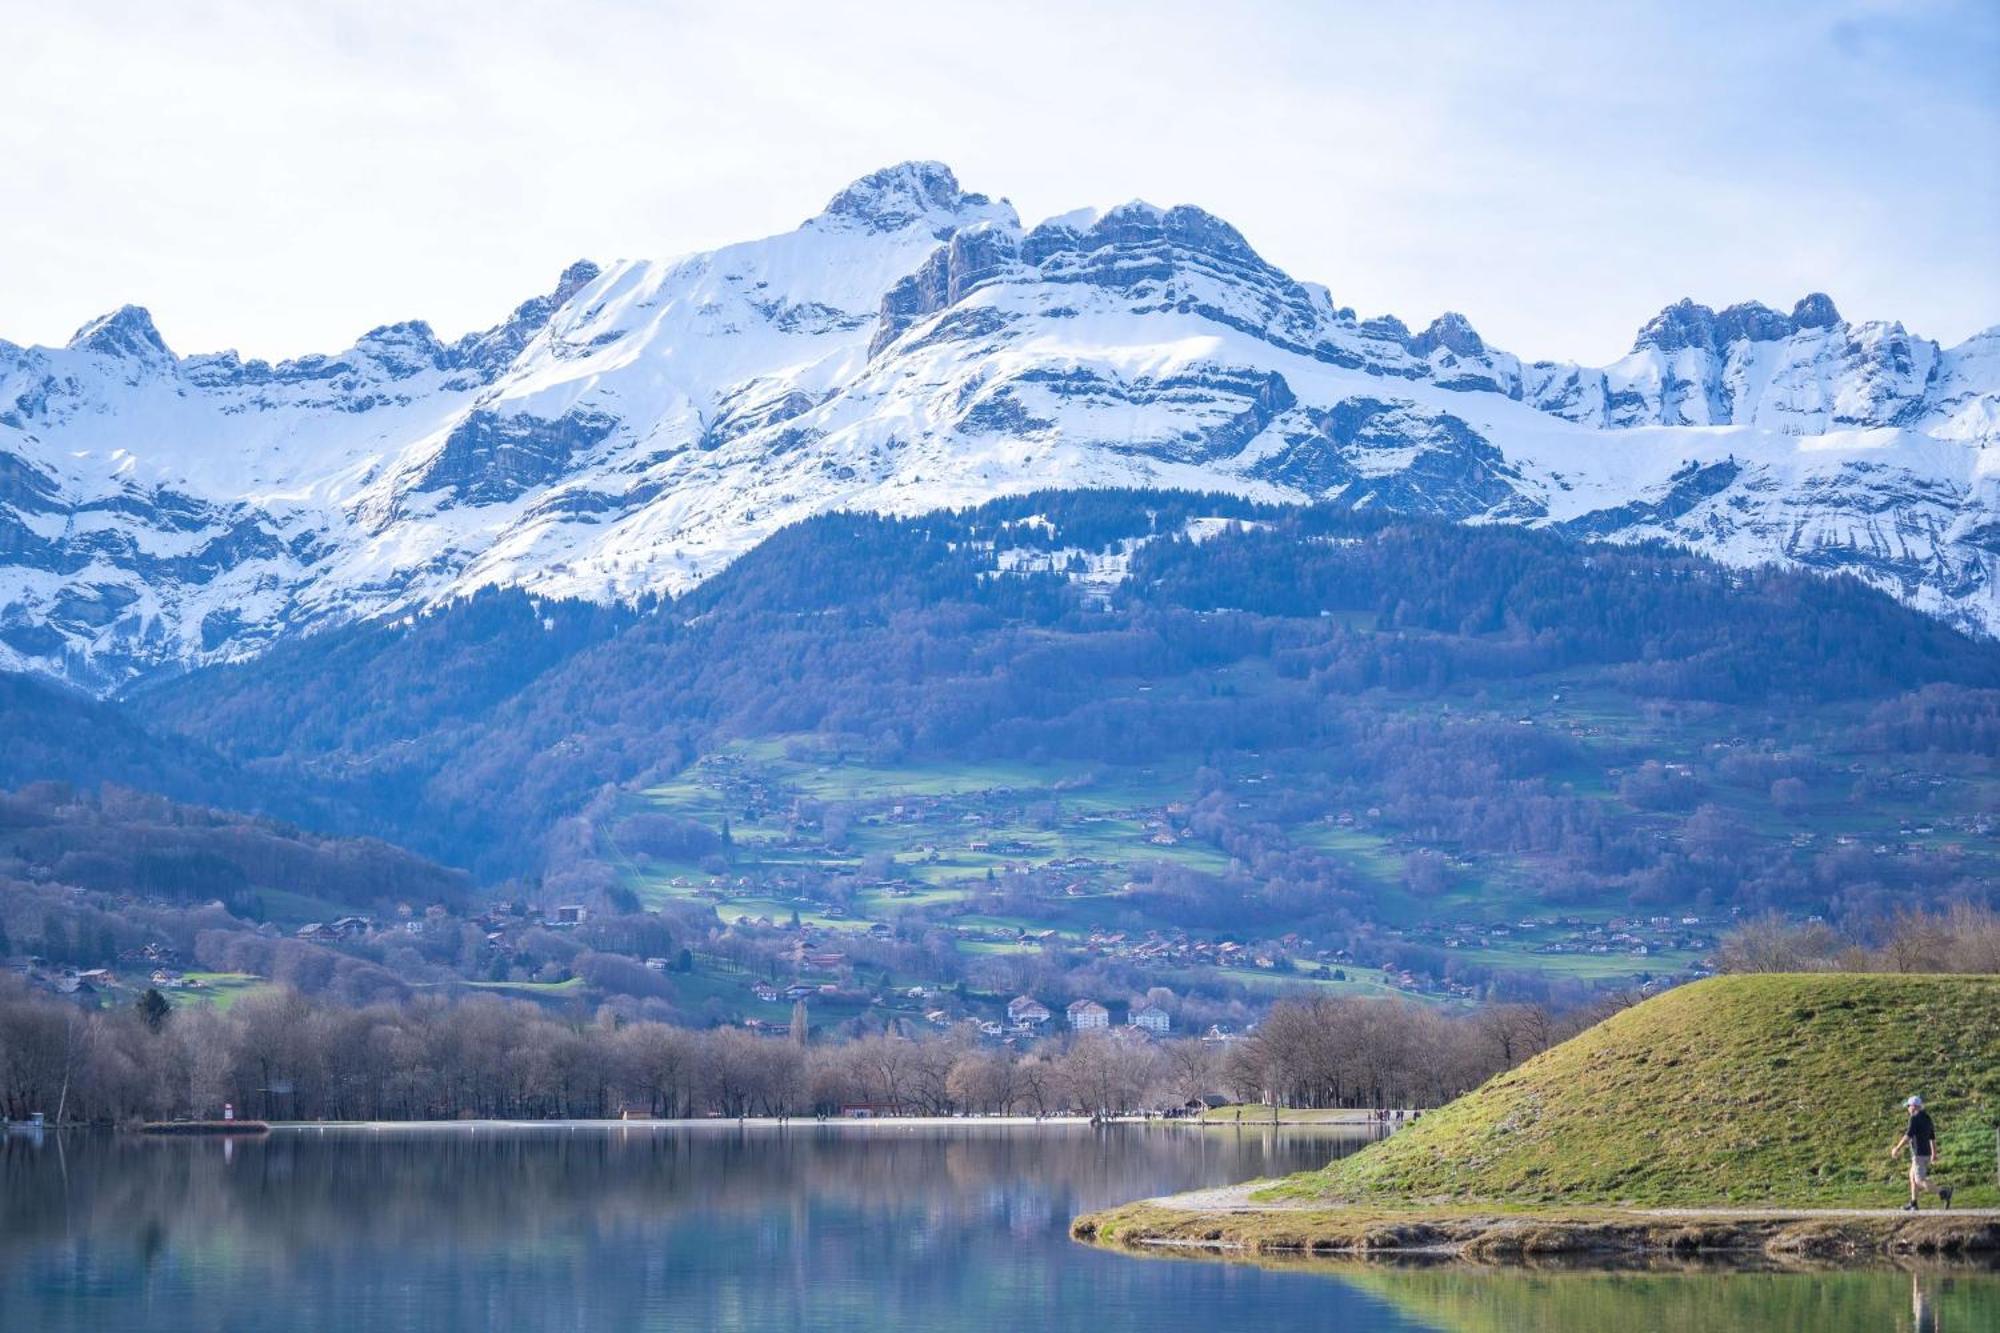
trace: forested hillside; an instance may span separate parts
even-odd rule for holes
[[[91,698],[45,680],[0,671],[0,789],[37,781],[116,782],[196,801],[241,794],[243,785],[232,766],[204,744],[146,729],[130,709]]]
[[[43,979],[63,978],[66,993],[116,997],[143,986],[148,975],[171,975],[173,985],[225,996],[255,979],[276,979],[357,1002],[407,993],[404,982],[376,961],[322,946],[361,932],[361,922],[426,921],[425,913],[462,915],[470,900],[470,877],[374,839],[323,837],[282,822],[166,800],[161,796],[110,785],[90,792],[49,780],[0,794],[0,955],[33,958]],[[345,917],[351,924],[338,931],[324,924]],[[315,919],[321,929],[289,929]]]
[[[880,760],[1001,758],[1111,764],[1185,762],[1188,770],[1250,752],[1295,751],[1355,800],[1404,802],[1420,821],[1458,822],[1444,807],[1469,800],[1506,809],[1573,802],[1552,779],[1586,766],[1631,768],[1632,808],[1692,815],[1708,785],[1691,775],[1644,772],[1652,745],[1699,750],[1711,736],[1740,742],[1697,759],[1761,789],[1794,778],[1824,799],[1846,794],[1826,750],[1976,752],[1994,724],[2000,653],[1851,582],[1790,573],[1733,571],[1666,548],[1581,546],[1547,534],[1254,505],[1220,496],[1050,493],[915,519],[836,514],[782,532],[687,599],[621,620],[585,607],[493,592],[408,626],[362,626],[289,646],[244,666],[197,673],[144,696],[149,717],[266,771],[315,775],[370,803],[385,829],[423,849],[491,872],[534,867],[545,831],[607,784],[667,775],[731,739],[814,734]],[[1662,729],[1658,742],[1587,744],[1571,727],[1521,726],[1515,704],[1561,692],[1588,691],[1604,736]],[[1581,808],[1547,817],[1590,842],[1600,870],[1618,836]],[[1540,843],[1564,833],[1522,827],[1478,836]]]
[[[129,751],[203,758],[219,805],[289,814],[325,831],[376,836],[455,866],[533,906],[581,905],[610,923],[669,906],[671,926],[631,949],[697,951],[693,967],[795,975],[813,937],[832,958],[819,982],[853,998],[900,980],[969,982],[985,994],[1206,993],[1218,1018],[1281,981],[1465,996],[1539,977],[1590,988],[1697,970],[1731,920],[1769,910],[1863,922],[1911,905],[1989,899],[2000,878],[1995,743],[2000,734],[2000,646],[1967,637],[1852,581],[1727,568],[1667,547],[1583,545],[1556,535],[1181,493],[1062,491],[914,518],[835,514],[784,530],[686,598],[614,610],[493,590],[410,621],[349,626],[150,688],[112,716]],[[749,982],[628,975],[607,959],[632,931],[610,925],[589,945],[523,924],[520,935],[430,947],[411,977],[608,986],[722,1013]],[[88,782],[90,762],[64,752],[60,772]],[[194,779],[153,758],[161,786]]]

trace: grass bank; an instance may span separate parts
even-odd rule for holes
[[[1941,1129],[1937,1178],[1957,1184],[1963,1206],[1997,1206],[1995,1126],[2000,1117],[2000,978],[1860,975],[1759,975],[1716,978],[1682,987],[1629,1009],[1491,1081],[1382,1144],[1274,1187],[1271,1196],[1319,1201],[1423,1203],[1483,1201],[1517,1206],[1604,1203],[1650,1206],[1872,1207],[1897,1202],[1905,1167],[1886,1156],[1905,1119],[1899,1105],[1912,1091],[1924,1094]]]
[[[1965,1212],[1833,1212],[1797,1210],[1651,1212],[1617,1207],[1506,1210],[1465,1206],[1186,1208],[1163,1201],[1137,1203],[1080,1216],[1070,1230],[1077,1240],[1157,1253],[1179,1249],[1279,1258],[1340,1256],[1385,1259],[1435,1258],[1501,1264],[1538,1263],[1650,1264],[1661,1259],[1720,1260],[1784,1267],[1903,1257],[1957,1259],[1989,1264],[2000,1261],[2000,1214]]]
[[[1116,1243],[1205,1244],[1273,1252],[1439,1251],[1470,1256],[1594,1251],[1939,1252],[2000,1248],[2000,1224],[1977,1215],[1831,1216],[1830,1211],[1892,1207],[1902,1202],[1904,1165],[1886,1155],[1904,1120],[1898,1104],[1912,1091],[1924,1094],[1942,1130],[1936,1178],[1955,1186],[1959,1210],[1996,1208],[1996,1122],[2000,1122],[2000,978],[1813,974],[1724,977],[1685,986],[1624,1011],[1354,1156],[1247,1193],[1234,1208],[1134,1205],[1077,1219],[1076,1235]],[[1732,1210],[1714,1215],[1654,1215],[1674,1210]]]

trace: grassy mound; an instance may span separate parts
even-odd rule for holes
[[[1716,978],[1674,990],[1621,1013],[1360,1153],[1277,1185],[1267,1196],[1355,1203],[1615,1204],[1708,1206],[1877,1207],[1901,1204],[1906,1164],[1886,1156],[1905,1120],[1899,1104],[1913,1091],[1924,1095],[1942,1135],[1935,1177],[1956,1187],[1958,1207],[1996,1207],[1996,1123],[2000,1123],[2000,978],[1860,975],[1762,975]]]

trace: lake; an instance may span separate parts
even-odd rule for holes
[[[1521,1273],[1345,1264],[1268,1268],[1209,1259],[1140,1259],[1074,1244],[1065,1229],[1074,1213],[1138,1197],[1310,1168],[1363,1142],[1334,1130],[1167,1127],[806,1125],[782,1129],[728,1125],[279,1129],[260,1142],[70,1135],[0,1142],[0,1330],[312,1329],[1059,1330],[1276,1329],[1653,1330],[1968,1330],[2000,1327],[2000,1280],[1987,1273]]]

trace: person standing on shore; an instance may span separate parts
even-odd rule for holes
[[[1919,1195],[1933,1187],[1930,1179],[1936,1144],[1936,1130],[1933,1120],[1925,1109],[1922,1096],[1912,1095],[1904,1105],[1909,1118],[1905,1131],[1889,1152],[1893,1158],[1907,1145],[1910,1151],[1909,1200],[1904,1206],[1904,1211],[1918,1211]],[[1952,1190],[1948,1187],[1939,1187],[1939,1193],[1944,1207],[1949,1209]]]

